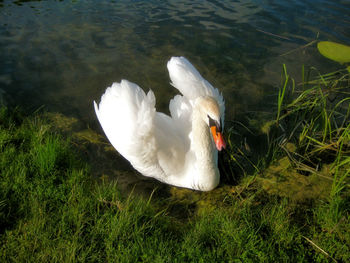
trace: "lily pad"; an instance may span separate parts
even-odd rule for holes
[[[350,62],[350,46],[345,45],[329,41],[322,41],[318,43],[317,47],[320,53],[327,58],[337,62],[342,63]]]

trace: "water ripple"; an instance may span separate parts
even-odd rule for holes
[[[242,112],[254,108],[272,107],[262,101],[265,94],[272,91],[267,89],[279,81],[280,64],[287,62],[292,71],[299,64],[306,62],[322,67],[322,62],[313,49],[309,49],[306,54],[295,54],[289,59],[285,57],[281,60],[280,55],[314,40],[318,34],[320,39],[337,41],[350,44],[350,2],[342,0],[285,1],[255,0],[217,1],[213,0],[121,1],[94,0],[78,1],[1,1],[0,8],[1,25],[0,30],[0,89],[8,94],[15,102],[36,107],[46,104],[50,109],[73,114],[90,122],[94,120],[91,104],[111,82],[126,78],[138,83],[143,87],[153,89],[159,99],[157,106],[162,110],[167,111],[168,101],[177,92],[170,88],[165,65],[171,55],[185,55],[190,59],[208,80],[221,89],[230,105],[227,113]]]

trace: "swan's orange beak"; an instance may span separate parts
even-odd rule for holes
[[[221,152],[222,148],[226,148],[226,143],[221,132],[219,131],[218,133],[216,126],[211,126],[210,129],[216,146],[219,152],[220,150]]]

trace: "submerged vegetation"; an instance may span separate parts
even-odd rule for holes
[[[17,109],[0,108],[0,258],[5,262],[64,262],[68,261],[117,262],[297,262],[309,261],[324,262],[330,261],[350,262],[350,201],[349,184],[350,162],[350,77],[347,69],[324,75],[318,73],[315,69],[303,70],[302,83],[295,83],[283,66],[283,77],[273,118],[260,126],[260,135],[266,142],[266,150],[256,161],[248,156],[249,146],[245,142],[238,148],[233,139],[235,134],[233,130],[228,131],[228,148],[221,166],[225,183],[210,193],[204,193],[171,187],[167,198],[147,197],[122,193],[115,181],[107,177],[95,178],[74,140],[57,129],[45,115],[35,114],[27,117]],[[182,209],[188,212],[180,214],[173,211]]]

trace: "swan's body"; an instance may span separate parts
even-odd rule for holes
[[[184,57],[172,57],[167,66],[172,83],[184,96],[177,95],[171,100],[169,105],[171,116],[156,111],[154,94],[151,90],[146,94],[139,86],[126,80],[116,83],[109,87],[101,98],[99,106],[94,102],[96,114],[107,137],[116,150],[128,160],[141,173],[146,176],[151,177],[168,184],[197,190],[208,191],[213,189],[218,185],[220,177],[217,165],[217,150],[225,146],[221,133],[220,123],[224,122],[224,101],[222,95],[210,83],[203,79],[196,69]]]

